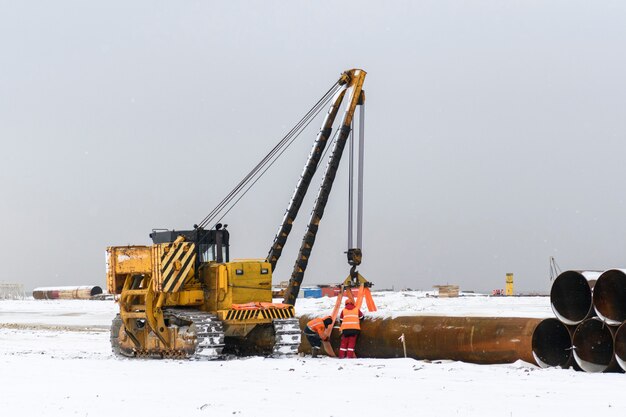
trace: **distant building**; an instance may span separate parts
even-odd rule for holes
[[[436,285],[432,287],[438,289],[438,297],[443,298],[459,297],[459,286],[457,285]]]

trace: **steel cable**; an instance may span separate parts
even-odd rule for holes
[[[294,141],[328,103],[332,97],[341,87],[337,81],[305,115],[244,178],[239,183],[197,226],[204,227],[209,224],[236,198],[238,199],[233,204],[220,218],[220,220],[234,207],[249,190],[265,173]],[[251,185],[237,198],[238,194],[252,181]]]
[[[274,159],[263,171],[254,181],[232,205],[228,209],[217,221],[218,222],[222,220],[247,193],[262,177],[266,172],[291,145],[304,130],[315,118],[318,115],[328,102],[328,99],[317,111],[313,117],[303,126],[298,134],[293,137],[290,141],[280,152]],[[318,168],[328,151],[328,147],[326,147],[318,164]]]

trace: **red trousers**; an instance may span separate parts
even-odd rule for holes
[[[347,336],[342,335],[339,354],[339,358],[356,358],[355,351],[354,351],[357,339],[357,335]]]

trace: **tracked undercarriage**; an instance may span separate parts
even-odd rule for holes
[[[116,356],[154,358],[175,358],[197,360],[221,359],[230,355],[242,355],[259,354],[275,357],[285,357],[297,355],[301,339],[301,334],[297,318],[279,319],[274,319],[270,325],[256,325],[252,337],[244,338],[232,337],[226,337],[224,323],[218,319],[216,315],[198,310],[186,309],[166,309],[164,313],[169,331],[176,337],[174,348],[164,348],[155,336],[146,335],[150,341],[137,347],[133,342],[132,337],[126,333],[121,316],[117,315],[112,322],[110,339],[113,352]],[[238,326],[236,323],[229,326]],[[141,348],[144,346],[152,348]]]

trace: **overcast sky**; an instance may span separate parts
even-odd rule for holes
[[[626,3],[619,1],[415,1],[399,2],[275,1],[253,2],[225,1],[4,1],[0,2],[0,221],[0,281],[23,283],[27,290],[43,285],[105,284],[104,250],[109,245],[148,244],[151,228],[187,228],[201,220],[346,70],[357,67],[367,71],[364,261],[360,271],[379,288],[431,288],[434,284],[455,283],[467,290],[503,289],[506,272],[515,272],[517,292],[549,291],[548,260],[553,255],[563,269],[626,267]],[[231,255],[265,258],[321,122],[317,120],[275,167],[225,219],[231,232]],[[311,259],[304,283],[336,283],[346,277],[347,162],[344,158]],[[289,278],[320,180],[319,171],[274,276],[275,283]]]

